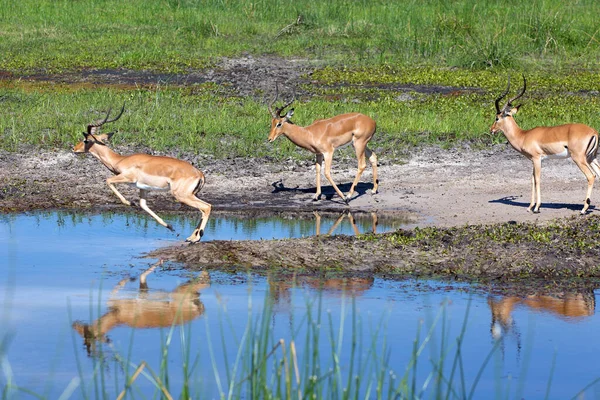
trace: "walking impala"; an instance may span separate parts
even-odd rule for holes
[[[316,154],[316,193],[313,200],[319,200],[321,195],[321,165],[325,160],[325,176],[340,197],[346,202],[350,200],[361,175],[366,167],[365,155],[368,157],[373,169],[373,185],[372,194],[376,194],[378,189],[377,166],[377,157],[367,146],[376,130],[376,122],[371,118],[361,113],[351,113],[339,115],[328,119],[314,121],[311,125],[304,127],[296,125],[290,120],[294,112],[293,107],[283,116],[282,112],[295,101],[295,96],[287,103],[273,111],[273,105],[278,99],[278,90],[276,85],[276,92],[274,100],[269,104],[268,109],[272,117],[271,128],[268,141],[272,142],[279,136],[283,134],[296,145]],[[347,196],[343,194],[333,180],[330,173],[333,154],[335,149],[351,142],[355,150],[358,162],[358,168],[356,176]]]
[[[83,132],[84,140],[73,146],[73,153],[90,153],[101,161],[115,176],[111,177],[106,180],[109,187],[125,205],[132,205],[116,188],[114,184],[127,183],[137,186],[140,190],[140,207],[149,214],[160,224],[173,231],[172,226],[164,221],[149,208],[146,201],[148,191],[155,190],[163,191],[170,190],[172,195],[180,202],[197,209],[201,212],[201,219],[194,231],[185,241],[194,243],[201,240],[211,209],[211,205],[199,199],[196,194],[203,186],[205,182],[204,174],[187,162],[169,157],[144,154],[135,154],[127,156],[118,155],[105,144],[115,133],[99,134],[99,130],[104,124],[116,121],[120,118],[124,111],[124,107],[116,118],[109,120],[110,109],[104,119],[87,126],[87,132]]]
[[[523,89],[517,96],[509,100],[501,110],[498,103],[508,94],[510,87],[510,77],[505,91],[495,100],[495,104],[497,113],[495,121],[490,130],[491,134],[502,131],[512,146],[514,148],[533,162],[531,202],[527,211],[539,212],[541,202],[540,184],[541,174],[541,161],[546,158],[571,158],[586,176],[588,183],[587,194],[581,214],[585,214],[590,204],[590,200],[593,184],[596,176],[600,176],[600,166],[596,158],[598,147],[598,133],[591,127],[581,124],[570,124],[548,127],[538,127],[528,130],[522,130],[513,119],[521,105],[513,107],[512,102],[518,99],[526,92],[526,81],[523,75]]]

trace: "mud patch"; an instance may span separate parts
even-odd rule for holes
[[[508,223],[491,226],[471,226],[459,228],[431,229],[422,232],[399,230],[393,233],[355,237],[340,236],[268,241],[217,241],[188,245],[171,246],[151,252],[147,256],[183,263],[187,269],[200,270],[213,268],[222,269],[265,271],[298,271],[302,273],[339,272],[399,277],[438,277],[485,282],[562,281],[600,278],[600,248],[596,244],[600,239],[600,216],[584,218],[567,218],[542,226]]]
[[[211,67],[201,70],[191,70],[184,73],[173,74],[139,70],[113,69],[92,69],[76,71],[70,71],[56,74],[38,73],[18,75],[0,71],[0,80],[26,80],[30,81],[97,86],[106,86],[126,88],[144,87],[160,85],[187,86],[212,82],[230,89],[233,95],[242,96],[261,96],[266,93],[271,94],[274,90],[275,81],[286,86],[295,86],[309,82],[306,78],[320,63],[301,59],[284,59],[270,56],[254,57],[249,55],[244,57],[232,59],[227,58],[221,60]]]
[[[233,96],[250,96],[261,100],[273,94],[276,81],[280,85],[282,92],[296,91],[298,96],[313,96],[317,89],[325,90],[356,87],[362,91],[372,89],[397,93],[400,99],[411,100],[410,93],[454,95],[462,95],[470,93],[484,93],[481,88],[412,84],[365,84],[357,85],[342,83],[330,85],[311,79],[312,72],[324,65],[318,60],[287,58],[266,55],[258,57],[247,55],[239,58],[223,58],[208,68],[201,70],[190,70],[184,73],[164,73],[141,70],[113,69],[89,69],[52,74],[42,72],[20,75],[0,70],[0,80],[22,80],[36,82],[48,82],[71,85],[87,85],[91,87],[106,86],[125,89],[163,85],[176,86],[191,86],[196,84],[215,83],[230,90]]]

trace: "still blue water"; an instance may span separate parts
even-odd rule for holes
[[[177,397],[181,386],[183,354],[191,354],[193,387],[205,398],[217,398],[226,387],[226,370],[231,368],[250,313],[253,321],[260,317],[265,297],[275,300],[269,327],[275,341],[282,337],[288,344],[295,333],[300,360],[305,339],[307,306],[323,312],[320,351],[324,356],[324,372],[330,368],[332,346],[340,349],[342,370],[347,367],[352,333],[352,308],[356,308],[360,352],[366,357],[373,344],[383,355],[389,350],[389,367],[400,380],[411,360],[415,338],[425,339],[435,317],[444,308],[445,314],[432,331],[434,336],[419,358],[416,382],[418,389],[425,385],[431,371],[431,359],[438,359],[443,329],[448,349],[454,349],[468,308],[469,313],[462,350],[462,368],[468,392],[488,353],[497,346],[474,392],[474,398],[490,398],[505,392],[505,397],[544,398],[553,369],[549,398],[570,398],[600,375],[599,319],[595,313],[596,292],[543,295],[522,292],[524,297],[489,296],[484,289],[468,285],[422,280],[355,279],[344,285],[333,279],[323,282],[302,276],[294,286],[289,279],[270,279],[264,275],[210,271],[210,284],[197,288],[199,294],[190,305],[194,310],[181,328],[132,328],[122,321],[103,335],[102,347],[94,340],[86,342],[72,327],[74,321],[88,326],[101,316],[108,318],[119,311],[122,315],[132,302],[142,307],[164,303],[175,290],[195,275],[171,268],[159,267],[147,277],[148,290],[139,291],[139,281],[125,281],[129,277],[136,278],[156,261],[139,256],[157,247],[176,243],[186,237],[197,222],[180,218],[173,222],[179,237],[144,216],[111,214],[100,215],[53,212],[0,216],[0,386],[19,386],[51,398],[96,397],[94,382],[103,377],[109,398],[115,398],[124,386],[124,370],[115,360],[130,360],[129,375],[144,360],[153,371],[159,371],[164,344],[169,340],[168,363],[170,391]],[[265,218],[253,220],[214,216],[209,223],[204,239],[262,239],[305,236],[315,233],[314,220]],[[156,388],[142,375],[135,383],[137,397],[151,397]],[[355,231],[345,217],[334,233],[351,234]],[[372,230],[371,217],[356,219],[360,232]],[[321,233],[333,227],[336,219],[321,219]],[[399,224],[379,222],[378,231],[391,229]],[[329,342],[329,317],[332,322],[336,344]],[[9,389],[9,398],[23,398],[25,393]],[[593,386],[586,394],[586,399],[600,393]],[[340,326],[344,332],[338,342]],[[362,379],[368,381],[368,369]],[[116,291],[119,282],[126,284]],[[448,371],[453,363],[446,361]]]

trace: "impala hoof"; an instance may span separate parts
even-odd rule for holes
[[[166,228],[173,232],[175,231],[175,230],[171,224],[167,224],[166,227]]]
[[[200,230],[199,232],[194,231],[194,232],[191,236],[186,239],[186,242],[192,243],[196,243],[200,242],[201,239],[204,234],[204,230]]]
[[[319,201],[321,198],[321,194],[320,194],[313,196],[313,201]]]

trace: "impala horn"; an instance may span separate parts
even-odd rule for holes
[[[281,107],[277,108],[274,111],[272,107],[273,107],[278,98],[278,84],[276,83],[275,87],[276,85],[275,97],[272,102],[268,105],[268,108],[269,112],[274,119],[282,118],[283,117],[282,113],[284,109],[291,105],[295,100],[296,95],[295,88],[293,94],[292,99]]]
[[[524,82],[522,91],[517,96],[513,98],[508,101],[507,106],[508,108],[512,108],[512,102],[520,98],[525,93],[526,89],[526,79],[523,73],[523,80]],[[520,104],[517,108],[521,106]]]
[[[501,113],[500,106],[500,102],[508,93],[510,89],[510,75],[508,75],[508,81],[506,90],[495,100],[495,106],[497,111],[497,115]]]
[[[109,108],[109,109],[104,120],[99,120],[87,126],[87,130],[88,134],[94,135],[99,133],[99,128],[103,126],[104,124],[114,122],[118,120],[122,115],[124,113],[125,103],[124,103],[120,112],[117,116],[111,120],[108,119],[113,108]]]
[[[277,100],[278,98],[278,84],[276,83],[275,97],[272,102],[268,105],[268,110],[271,115],[274,119],[278,118],[278,115],[274,112],[272,107]]]
[[[281,107],[276,109],[276,111],[280,118],[284,117],[281,114],[285,108],[286,108],[292,104],[295,100],[296,96],[296,92],[294,88],[292,99]]]

